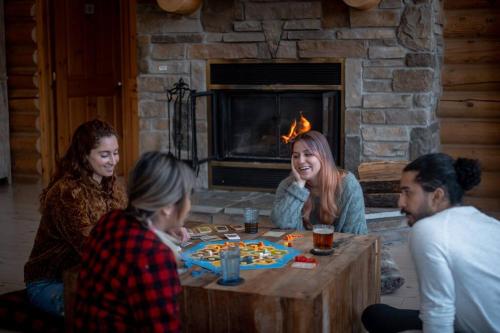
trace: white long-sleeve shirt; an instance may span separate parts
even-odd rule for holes
[[[482,333],[500,332],[500,221],[488,216],[469,206],[450,208],[417,222],[410,231],[410,248],[418,275],[420,290],[420,317],[423,322],[424,332],[478,332]]]

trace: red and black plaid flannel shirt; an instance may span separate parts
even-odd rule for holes
[[[142,332],[180,332],[180,315],[177,297],[181,290],[175,258],[171,250],[159,240],[157,236],[132,217],[117,209],[103,216],[91,233],[84,247],[81,270],[79,275],[75,311],[74,327],[76,331],[87,332],[123,332],[127,331]]]

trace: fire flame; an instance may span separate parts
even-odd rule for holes
[[[301,111],[300,116],[299,122],[297,125],[297,120],[294,119],[291,124],[288,134],[289,135],[282,135],[281,138],[284,143],[287,144],[291,141],[297,136],[303,133],[307,132],[311,130],[311,124],[303,115]]]

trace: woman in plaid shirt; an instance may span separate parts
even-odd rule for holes
[[[103,216],[93,230],[84,246],[82,265],[78,280],[74,327],[75,331],[88,332],[98,331],[121,332],[129,331],[146,332],[180,332],[180,313],[177,298],[181,290],[177,269],[178,249],[175,244],[179,241],[170,235],[186,235],[183,223],[191,207],[190,196],[194,182],[194,175],[187,165],[176,160],[172,155],[159,152],[148,152],[141,157],[129,176],[128,187],[129,205],[126,210],[115,210]]]

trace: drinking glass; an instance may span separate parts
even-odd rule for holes
[[[243,213],[244,218],[245,232],[248,233],[257,233],[258,231],[258,222],[259,210],[255,208],[245,208],[244,211],[244,215]]]
[[[239,246],[230,246],[221,250],[220,254],[221,260],[222,276],[222,280],[224,283],[237,282],[240,278],[240,250]]]
[[[334,226],[325,224],[317,224],[313,226],[313,243],[314,251],[319,252],[317,253],[327,252],[331,251],[333,247]]]

